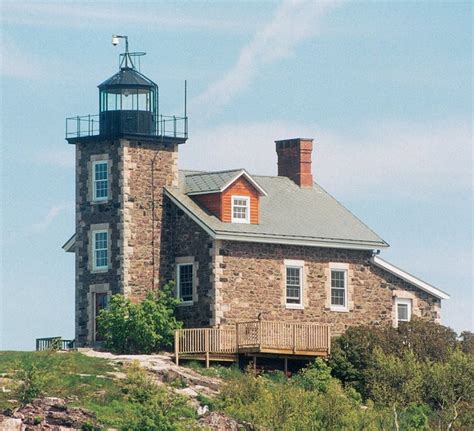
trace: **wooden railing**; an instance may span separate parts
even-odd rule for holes
[[[256,352],[288,354],[328,355],[330,351],[330,326],[313,323],[303,323],[262,321],[238,322],[234,327],[222,328],[197,328],[177,330],[175,334],[175,357],[178,364],[180,354],[204,354],[207,366],[209,363],[209,355],[234,355],[241,352]]]
[[[330,329],[329,325],[325,325],[313,323],[301,323],[268,321],[244,322],[236,324],[236,333],[238,347],[239,351],[258,349],[258,350],[289,351],[293,353],[321,352],[330,353]]]
[[[58,336],[59,337],[54,337],[40,338],[36,339],[36,350],[39,351],[51,349],[58,350],[71,350],[75,348],[75,340],[65,340]]]

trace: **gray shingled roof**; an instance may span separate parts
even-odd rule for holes
[[[268,194],[260,197],[260,221],[259,225],[225,223],[199,206],[191,197],[186,194],[195,177],[211,177],[214,173],[180,171],[180,187],[166,189],[167,193],[174,202],[185,211],[214,238],[245,241],[281,243],[348,248],[377,249],[389,245],[319,186],[315,183],[313,188],[301,188],[287,177],[251,176]]]
[[[257,187],[262,194],[266,194],[259,184],[243,169],[236,169],[232,170],[211,172],[199,172],[185,175],[185,192],[189,195],[221,192],[231,184],[238,178],[243,175]]]

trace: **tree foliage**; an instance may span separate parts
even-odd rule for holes
[[[101,311],[97,319],[99,332],[105,341],[106,347],[115,353],[132,354],[143,353],[147,354],[172,347],[173,341],[173,335],[175,330],[181,327],[174,315],[175,306],[180,302],[173,296],[173,285],[169,283],[156,291],[149,292],[144,300],[138,303],[134,303],[122,295],[116,295],[112,296],[109,307]]]

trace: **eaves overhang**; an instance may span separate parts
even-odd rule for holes
[[[234,232],[217,229],[215,229],[203,220],[173,195],[170,191],[165,188],[165,195],[179,208],[195,222],[212,238],[218,240],[265,243],[319,247],[366,250],[371,251],[388,247],[388,244],[384,242],[359,241],[336,238],[324,238],[306,237],[287,235]]]
[[[445,292],[418,278],[410,274],[376,255],[371,258],[371,262],[376,266],[392,274],[414,286],[440,299],[444,299],[445,300],[450,298],[450,295]]]

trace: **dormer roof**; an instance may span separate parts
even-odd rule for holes
[[[185,193],[190,196],[195,195],[215,193],[220,193],[224,191],[238,179],[243,176],[256,190],[260,195],[265,196],[267,195],[266,191],[259,184],[245,169],[233,169],[235,170],[230,170],[211,172],[202,172],[187,174],[185,177]]]

